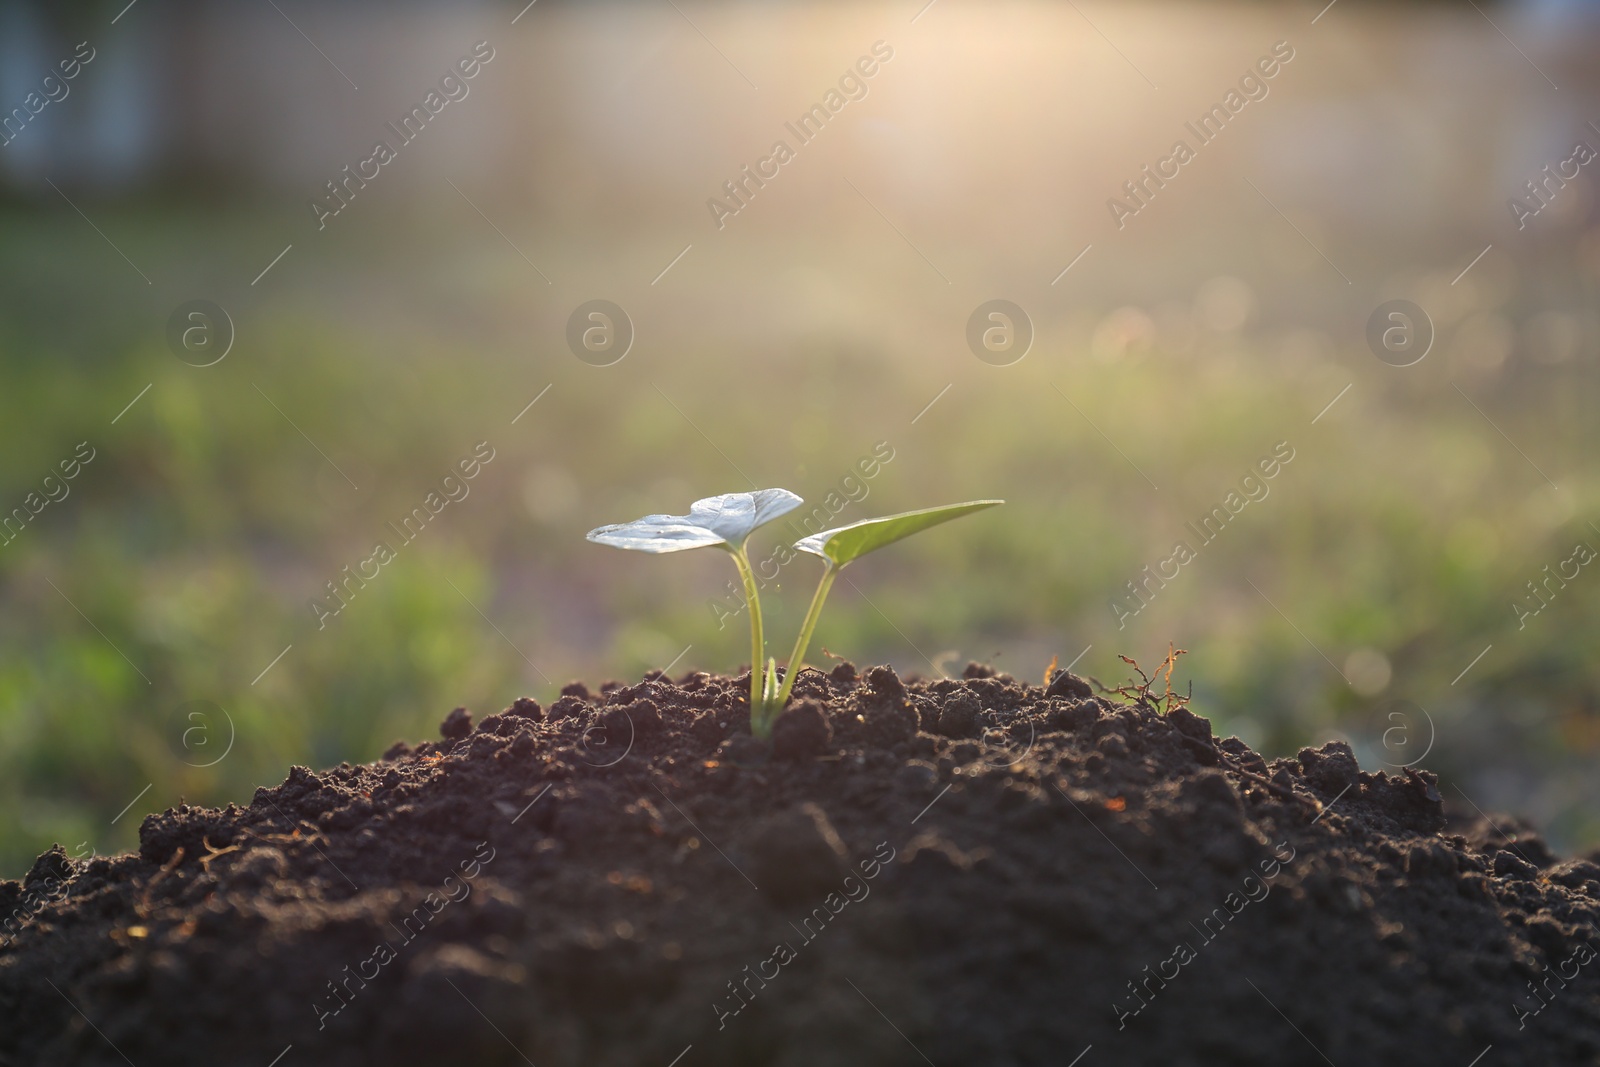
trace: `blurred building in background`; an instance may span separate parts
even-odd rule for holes
[[[32,94],[83,41],[95,55],[59,102],[52,102],[0,149],[0,174],[12,191],[48,191],[47,180],[94,194],[118,194],[168,186],[189,190],[208,187],[216,194],[252,189],[297,190],[323,182],[328,161],[355,148],[340,133],[410,94],[419,97],[470,44],[468,30],[505,6],[480,0],[440,3],[357,0],[332,5],[282,0],[144,0],[68,5],[40,0],[20,0],[0,6],[0,105],[8,116]],[[508,120],[504,97],[499,102],[475,101],[470,119],[452,115],[464,171],[489,169],[497,159],[491,130]],[[428,177],[425,165],[402,182]]]
[[[544,0],[514,28],[505,24],[521,5],[483,0],[317,3],[300,0],[118,0],[69,7],[46,0],[18,0],[0,7],[0,108],[10,115],[83,40],[96,54],[65,100],[54,104],[0,150],[0,187],[19,194],[48,191],[47,180],[95,195],[172,187],[223,194],[255,189],[296,193],[319,186],[446,71],[476,25],[484,39],[541,37],[540,71],[515,58],[493,76],[518,83],[516,91],[486,93],[444,123],[451,150],[412,162],[386,186],[422,186],[440,175],[524,176],[529,189],[590,157],[589,177],[613,200],[650,201],[672,174],[715,188],[726,161],[695,149],[701,134],[716,133],[717,116],[703,112],[702,83],[660,76],[702,48],[688,21],[667,5],[611,3],[585,9]],[[1341,52],[1342,77],[1305,99],[1304,87],[1227,136],[1257,145],[1261,179],[1293,188],[1324,211],[1365,226],[1425,233],[1450,224],[1455,203],[1474,198],[1494,203],[1525,182],[1529,154],[1556,157],[1589,128],[1600,70],[1590,59],[1600,8],[1596,0],[1526,0],[1495,5],[1346,3],[1302,31]],[[811,62],[835,5],[791,6],[785,19],[818,24],[817,39],[773,40],[743,18],[744,39],[723,35],[726,50],[761,49],[748,64]],[[1000,66],[972,72],[956,89],[990,111],[1009,109],[1017,86]],[[1201,57],[1212,41],[1203,33],[1193,41],[1174,34],[1144,61],[1162,72]],[[1206,9],[1241,17],[1301,16],[1306,3],[1279,6],[1184,5],[1180,17],[1207,27]],[[947,190],[988,169],[981,155],[933,154]],[[1509,46],[1540,57],[1508,77],[1483,75]],[[879,121],[866,134],[909,155],[914,132]],[[1087,94],[1082,106],[1113,114],[1126,109],[1129,100]],[[575,22],[614,28],[580,45],[567,33]],[[1547,83],[1562,90],[1530,107],[1529,96]],[[694,9],[699,23],[717,19],[720,4]],[[1361,20],[1359,44],[1338,22]]]

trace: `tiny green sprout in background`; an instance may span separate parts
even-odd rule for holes
[[[707,497],[693,503],[687,516],[652,514],[629,523],[604,526],[588,532],[589,541],[624,549],[658,554],[717,546],[730,553],[739,572],[749,608],[752,641],[750,706],[752,735],[763,740],[770,737],[774,723],[786,704],[829,592],[840,569],[864,555],[938,524],[1005,502],[1001,500],[971,501],[860,521],[800,539],[793,547],[823,559],[825,569],[803,622],[780,687],[775,659],[765,658],[765,640],[757,586],[746,548],[748,537],[758,527],[789,512],[804,502],[797,494],[777,488]]]

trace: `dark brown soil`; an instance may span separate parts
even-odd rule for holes
[[[308,1064],[709,1065],[1338,1064],[1546,1065],[1600,1062],[1600,865],[1556,858],[1523,826],[1510,841],[1486,822],[1449,826],[1431,774],[1365,774],[1340,742],[1270,763],[1195,715],[1092,698],[1082,680],[1061,674],[1048,691],[972,666],[964,679],[904,684],[889,669],[805,671],[770,756],[747,736],[746,680],[696,675],[589,692],[576,684],[548,710],[527,699],[473,727],[464,711],[444,721],[442,742],[395,748],[379,763],[316,773],[299,767],[244,808],[171,810],[144,820],[139,853],[74,865],[60,850],[45,854],[23,882],[0,882],[0,911],[16,934],[0,950],[0,1064]]]

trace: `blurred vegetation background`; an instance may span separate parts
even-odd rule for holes
[[[1600,569],[1588,565],[1524,620],[1513,606],[1581,543],[1600,550],[1595,464],[1600,210],[1589,166],[1520,231],[1506,201],[1597,131],[1594,8],[1570,6],[1167,5],[667,5],[246,6],[13,6],[0,29],[0,106],[10,108],[83,38],[98,50],[78,79],[0,152],[0,512],[20,506],[85,441],[95,458],[0,551],[0,872],[16,875],[52,841],[104,852],[133,846],[142,815],[175,803],[243,802],[289,767],[372,759],[397,738],[427,737],[455,704],[487,714],[526,694],[548,702],[564,682],[741,668],[744,620],[717,625],[731,567],[715,552],[645,559],[585,543],[585,530],[760,483],[820,501],[882,441],[894,455],[837,521],[972,497],[1005,496],[1008,506],[872,558],[838,588],[817,640],[834,653],[927,676],[978,659],[1035,682],[1053,657],[1113,685],[1178,644],[1197,709],[1271,756],[1345,736],[1370,770],[1418,759],[1442,774],[1449,804],[1524,812],[1568,849],[1600,843],[1600,693],[1593,656]],[[459,100],[321,230],[308,204],[480,40],[496,51]],[[1280,40],[1296,53],[1256,100],[1120,230],[1105,205]],[[895,49],[868,87],[719,230],[706,205],[880,39]],[[1427,358],[1403,369],[1378,361],[1364,336],[1372,310],[1390,298],[1416,301],[1437,330]],[[1026,358],[1002,368],[979,361],[964,341],[972,309],[999,296],[1023,306],[1036,334]],[[593,297],[618,302],[637,333],[626,359],[591,367],[566,347],[567,316]],[[174,310],[199,298],[225,308],[237,338],[220,363],[196,368],[168,344]],[[1186,532],[1282,441],[1295,456],[1209,545]],[[412,544],[389,531],[482,441],[495,456]],[[384,540],[398,555],[335,616],[320,620],[310,604]],[[1198,553],[1131,618],[1111,607],[1182,538]],[[769,597],[781,646],[802,614],[816,574],[797,561]]]

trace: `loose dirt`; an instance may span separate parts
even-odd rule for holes
[[[747,678],[653,676],[634,686],[572,687],[548,709],[526,699],[479,722],[453,711],[436,742],[395,746],[379,762],[315,772],[298,767],[242,808],[176,808],[144,819],[139,853],[75,863],[56,848],[21,881],[0,882],[0,1064],[491,1065],[866,1065],[1337,1064],[1539,1065],[1600,1062],[1600,865],[1556,858],[1527,826],[1505,819],[1452,822],[1430,773],[1364,773],[1342,742],[1270,762],[1192,713],[1094,696],[1083,680],[1062,672],[1047,690],[973,664],[962,679],[902,683],[889,668],[805,670],[770,752],[748,737]]]

